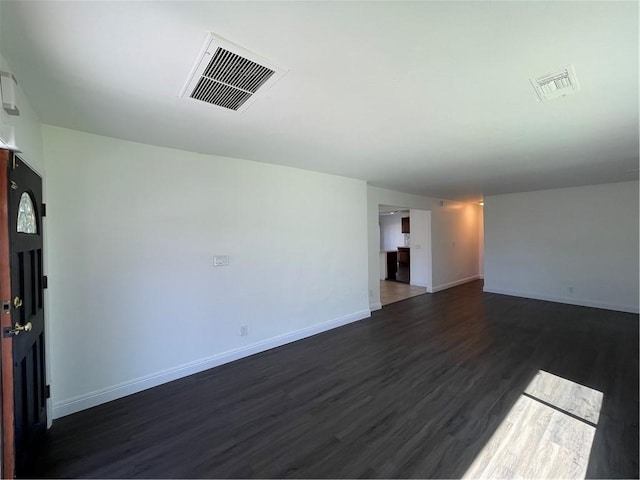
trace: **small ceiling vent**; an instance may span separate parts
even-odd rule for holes
[[[540,101],[548,100],[563,97],[567,95],[577,93],[580,89],[578,81],[576,77],[573,65],[567,65],[556,71],[536,78],[531,78],[530,82],[536,93]]]
[[[258,91],[261,95],[283,76],[288,71],[255,54],[213,34],[209,34],[202,51],[186,83],[179,96],[192,98],[234,111],[244,111],[259,97]]]

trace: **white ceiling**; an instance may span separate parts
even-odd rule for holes
[[[162,146],[304,168],[363,179],[374,185],[442,198],[477,201],[484,195],[638,179],[638,158],[638,2],[288,2],[46,2],[2,0],[2,52],[44,123]],[[288,74],[242,114],[178,96],[210,30],[289,69]],[[573,63],[582,89],[578,94],[540,104],[527,79]]]

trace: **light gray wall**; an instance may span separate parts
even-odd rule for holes
[[[362,181],[274,165],[185,152],[124,141],[44,125],[43,129],[48,186],[50,318],[53,415],[57,417],[287,342],[369,316],[367,293],[367,224],[366,184]],[[229,267],[213,268],[213,255],[230,255]],[[241,325],[249,326],[249,336],[240,336]]]
[[[633,312],[638,312],[639,278],[638,181],[485,197],[485,255],[485,291]]]
[[[379,205],[391,205],[405,208],[431,211],[432,289],[437,291],[478,278],[479,256],[479,205],[444,200],[441,207],[439,199],[404,193],[369,185],[367,189],[368,210],[369,299],[370,309],[375,310],[381,308],[380,299],[379,268],[380,259],[379,254]]]

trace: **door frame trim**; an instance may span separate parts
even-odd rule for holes
[[[2,420],[1,471],[2,478],[15,478],[15,430],[13,374],[13,350],[12,339],[1,337],[0,341],[1,387],[0,406],[2,413]],[[0,149],[0,300],[11,300],[11,282],[9,232],[9,160],[10,152],[5,149]],[[11,327],[12,323],[12,311],[0,313],[0,328]]]

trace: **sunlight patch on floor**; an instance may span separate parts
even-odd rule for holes
[[[462,478],[522,478],[585,479],[589,457],[602,403],[603,394],[598,391],[546,372],[539,371]]]

